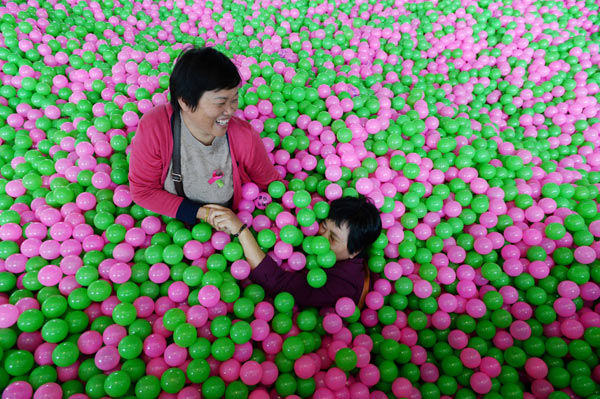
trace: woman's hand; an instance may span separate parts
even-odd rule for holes
[[[205,206],[203,206],[199,208],[196,215],[196,218],[205,222],[208,222],[209,212],[210,214],[210,209]]]
[[[241,233],[238,237],[239,241],[242,246],[246,259],[250,265],[251,269],[255,269],[263,260],[266,256],[260,247],[249,229],[240,230],[245,226],[231,209],[218,205],[212,204],[203,206],[207,211],[207,222],[214,228],[219,231],[225,232],[229,234],[234,234]]]
[[[206,221],[214,228],[219,231],[225,232],[229,234],[237,234],[244,225],[237,216],[231,209],[215,204],[209,204],[202,207],[207,210],[206,214],[208,215]]]

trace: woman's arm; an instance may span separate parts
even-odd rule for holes
[[[216,205],[210,204],[202,207],[199,212],[202,216],[207,217],[207,222],[219,231],[223,231],[229,234],[239,234],[238,238],[243,248],[245,257],[253,270],[265,259],[266,255],[262,250],[251,232],[239,219],[231,209]]]
[[[253,270],[265,259],[266,255],[262,250],[251,232],[248,228],[245,228],[239,236],[239,241],[243,248],[246,259],[250,265],[252,270]]]

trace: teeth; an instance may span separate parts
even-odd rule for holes
[[[218,125],[224,126],[228,124],[229,120],[229,119],[225,120],[218,120],[216,121]]]

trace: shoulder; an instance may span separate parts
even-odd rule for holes
[[[164,104],[155,107],[145,113],[140,120],[134,140],[137,138],[138,140],[155,142],[156,141],[163,142],[172,136],[171,133],[171,124],[170,120],[173,112],[170,104]]]
[[[141,119],[139,123],[144,123],[151,126],[157,124],[163,124],[166,122],[170,123],[170,118],[173,112],[170,104],[162,104],[151,109],[144,114]]]
[[[354,269],[358,269],[363,270],[364,266],[364,259],[359,257],[343,260],[338,262],[336,266],[342,266],[343,268]]]
[[[331,268],[326,270],[328,287],[338,298],[344,296],[352,298],[357,303],[359,302],[360,296],[363,290],[365,281],[364,267],[362,259],[348,259],[346,260],[339,261]]]
[[[335,276],[351,282],[354,284],[356,278],[364,275],[364,264],[362,258],[356,259],[348,259],[339,261],[331,268],[327,270],[327,274]]]
[[[229,123],[229,133],[231,137],[237,140],[242,140],[247,143],[252,142],[250,141],[260,140],[260,136],[252,127],[248,122],[237,117],[232,117]]]

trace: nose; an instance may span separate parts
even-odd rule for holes
[[[324,227],[323,222],[319,224],[319,229],[318,234],[324,237],[328,238],[328,233]]]
[[[230,116],[234,114],[237,109],[237,105],[233,102],[229,102],[227,109],[226,107],[226,112],[225,112],[227,116]]]

